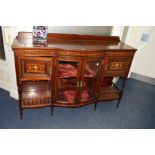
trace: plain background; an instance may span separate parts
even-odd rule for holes
[[[141,1],[129,0],[110,0],[106,1],[102,0],[77,0],[79,1],[71,0],[58,0],[54,1],[50,0],[38,1],[26,0],[28,1],[14,0],[15,1],[6,0],[1,2],[0,17],[0,25],[4,26],[23,25],[37,25],[66,26],[118,26],[122,25],[129,26],[151,26],[155,25],[155,12],[153,0],[145,0]],[[30,154],[44,155],[51,154],[64,154],[71,155],[94,154],[98,155],[109,154],[121,155],[142,154],[154,154],[154,144],[155,134],[154,130],[102,130],[0,130],[0,154],[4,155],[17,154],[27,155]]]

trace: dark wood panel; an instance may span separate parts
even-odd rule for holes
[[[17,58],[19,62],[19,76],[21,80],[29,80],[33,79],[37,80],[42,79],[49,80],[51,79],[52,69],[52,58],[42,57],[22,57],[22,56]]]
[[[126,76],[128,74],[128,70],[129,70],[132,59],[131,57],[125,57],[121,55],[121,56],[106,57],[105,60],[104,72],[104,76],[116,76],[114,77],[121,76]]]

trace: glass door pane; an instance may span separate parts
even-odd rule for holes
[[[78,74],[78,70],[79,62],[77,61],[59,60],[58,63],[58,74],[57,80],[58,78],[57,85],[57,100],[58,102],[62,102],[68,104],[75,103],[76,101],[77,88]]]
[[[80,94],[81,98],[80,96],[80,102],[85,102],[93,99],[96,98],[96,90],[98,78],[99,68],[100,70],[100,64],[101,64],[100,60],[96,59],[94,60],[88,60],[84,62],[84,70],[82,80],[80,83],[80,87],[81,89]]]

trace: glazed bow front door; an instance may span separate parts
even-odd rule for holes
[[[69,58],[58,58],[57,63],[56,80],[56,103],[60,104],[65,106],[66,105],[70,106],[75,105],[77,99],[78,89],[78,83],[80,75],[80,73],[81,63],[79,59]]]
[[[79,90],[80,88],[79,95],[79,104],[88,102],[87,103],[91,102],[96,99],[97,93],[96,95],[97,89],[97,85],[99,80],[98,80],[101,63],[101,60],[97,58],[90,58],[92,59],[88,58],[90,59],[84,59],[82,67],[81,82],[79,84]]]
[[[92,59],[72,58],[59,58],[57,62],[58,68],[56,72],[57,81],[56,82],[56,103],[65,105],[72,106],[84,105],[86,102],[91,101],[96,98],[96,94],[95,94],[98,78],[98,74],[100,67],[100,60],[96,59]]]

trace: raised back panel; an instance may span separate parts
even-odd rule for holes
[[[104,36],[90,35],[86,35],[72,34],[65,34],[53,33],[49,33],[48,35],[48,39],[53,38],[67,39],[76,40],[99,40],[106,41],[119,42],[120,40],[118,36]]]

